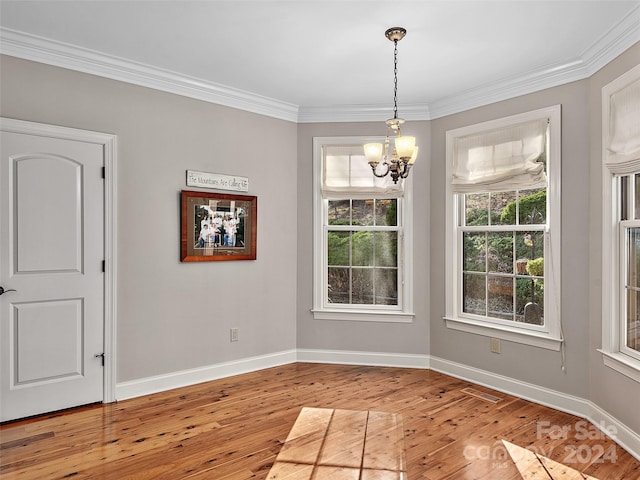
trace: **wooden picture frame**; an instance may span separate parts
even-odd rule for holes
[[[257,196],[226,194],[182,190],[181,195],[181,262],[256,260],[257,218]]]

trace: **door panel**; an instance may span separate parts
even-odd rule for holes
[[[104,255],[104,207],[102,170],[104,155],[102,146],[85,142],[2,131],[0,166],[0,285],[7,289],[16,289],[0,296],[0,420],[4,421],[103,400],[103,370],[101,354],[104,350],[104,275],[101,268]]]
[[[13,156],[15,176],[15,197],[14,210],[17,222],[16,234],[17,258],[15,273],[81,271],[82,249],[82,213],[83,191],[82,164],[66,158],[52,155]],[[34,182],[33,179],[56,179],[56,182]]]
[[[14,380],[10,383],[16,387],[27,385],[33,386],[37,383],[44,383],[81,376],[83,372],[82,342],[83,324],[83,313],[82,302],[78,299],[49,302],[37,302],[14,305],[11,326],[10,338],[14,339],[11,363],[15,366]],[[59,339],[56,343],[49,341],[53,338]]]

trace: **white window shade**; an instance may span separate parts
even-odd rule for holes
[[[605,155],[605,163],[610,170],[617,174],[625,174],[635,172],[640,168],[640,77],[609,96],[609,129]]]
[[[548,120],[544,118],[497,129],[456,138],[454,143],[453,166],[451,185],[453,193],[480,192],[488,192],[546,187],[545,165],[537,161],[545,149],[547,136]]]
[[[370,166],[365,158],[362,146],[327,146],[323,152],[324,158],[323,164],[324,168],[322,182],[322,194],[324,198],[340,199],[345,198],[364,199],[383,196],[387,198],[398,198],[403,196],[403,182],[394,184],[390,176],[379,178],[374,176]]]

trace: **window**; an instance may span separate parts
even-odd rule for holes
[[[640,65],[603,87],[603,265],[603,339],[601,352],[606,365],[627,376],[640,382]]]
[[[364,155],[363,144],[373,139],[369,138],[314,138],[314,317],[320,319],[372,321],[410,322],[413,318],[411,292],[411,240],[409,220],[411,216],[409,212],[410,178],[394,184],[390,176],[379,178],[374,177]]]
[[[524,343],[559,351],[562,340],[559,314],[560,296],[560,188],[560,105],[540,110],[458,129],[447,132],[447,257],[446,286],[447,302],[445,320],[448,328]]]

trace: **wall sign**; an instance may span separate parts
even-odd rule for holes
[[[249,188],[249,181],[248,177],[234,176],[202,172],[187,170],[187,186],[191,186],[209,188],[247,192]]]

